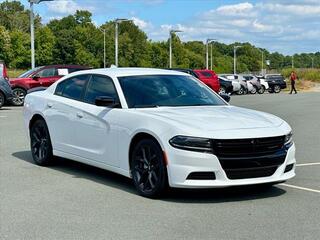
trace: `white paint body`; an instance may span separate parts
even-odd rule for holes
[[[170,107],[148,108],[128,108],[126,101],[117,77],[122,76],[160,74],[175,75],[188,75],[184,73],[164,70],[148,69],[114,68],[110,69],[99,69],[83,71],[70,74],[64,77],[44,91],[33,92],[25,97],[24,114],[25,127],[29,133],[29,122],[35,114],[41,115],[47,123],[52,143],[54,155],[70,159],[112,171],[131,178],[129,163],[129,149],[131,141],[135,135],[142,132],[152,135],[159,143],[167,158],[167,166],[169,185],[173,187],[190,188],[221,187],[283,181],[295,176],[294,170],[284,174],[285,166],[295,162],[295,148],[294,143],[289,149],[285,161],[272,176],[259,178],[232,180],[228,179],[216,156],[212,154],[182,150],[172,147],[168,141],[173,137],[179,135],[209,138],[224,139],[255,138],[287,135],[291,130],[290,126],[284,121],[277,117],[270,114],[228,105],[222,106]],[[116,87],[122,107],[113,109],[94,105],[58,96],[53,93],[58,83],[72,76],[83,73],[100,74],[108,76],[112,78]],[[214,171],[216,175],[216,180],[186,180],[188,174],[195,171]]]

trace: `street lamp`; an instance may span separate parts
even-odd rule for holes
[[[208,64],[209,66],[208,59],[209,58],[208,54],[209,56],[208,51],[208,44],[216,40],[217,39],[207,39],[206,42],[206,69],[210,69],[209,68]]]
[[[264,57],[264,53],[262,49],[258,49],[261,51],[261,75],[263,75],[263,69]]]
[[[234,74],[236,74],[236,50],[242,46],[236,45],[234,47]]]
[[[172,68],[172,34],[175,33],[184,32],[180,30],[170,30],[169,34],[170,34],[169,40],[170,38],[169,45],[169,68]]]
[[[99,28],[100,31],[103,32],[104,40],[104,62],[103,67],[106,68],[106,29],[105,28],[101,29]]]
[[[118,33],[119,23],[124,22],[128,22],[133,20],[122,18],[118,18],[114,20],[115,24],[115,64],[118,68]]]
[[[33,4],[39,4],[40,2],[47,1],[54,1],[52,0],[28,0],[30,3],[30,25],[31,43],[31,65],[32,69],[35,68],[35,57],[34,40],[34,19]]]

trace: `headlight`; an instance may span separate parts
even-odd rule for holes
[[[291,132],[285,136],[285,145],[288,146],[288,145],[292,145],[292,143],[293,137],[292,139],[293,133]]]
[[[212,142],[210,139],[204,138],[193,137],[183,136],[176,136],[169,140],[170,145],[176,148],[177,148],[185,150],[201,152],[208,152],[212,153],[213,149],[212,146]]]

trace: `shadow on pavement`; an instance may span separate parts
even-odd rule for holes
[[[275,186],[255,185],[257,186],[248,186],[212,189],[170,189],[167,194],[160,199],[162,201],[180,203],[212,203],[233,202],[253,200],[276,197],[280,196],[286,192],[286,191]],[[137,194],[135,189],[131,180],[123,176],[108,171],[70,160],[61,158],[56,158],[56,163],[48,168],[69,174],[76,178],[83,178],[102,184],[125,191],[132,194]],[[15,157],[21,160],[34,164],[30,151],[21,151],[11,154]]]

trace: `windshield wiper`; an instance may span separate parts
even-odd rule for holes
[[[155,105],[149,104],[151,105],[134,105],[133,108],[158,108],[159,106],[160,105]]]

